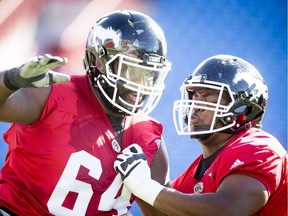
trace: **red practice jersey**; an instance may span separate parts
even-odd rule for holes
[[[54,85],[41,115],[37,121],[30,125],[12,124],[8,131],[4,134],[4,138],[9,145],[7,157],[0,178],[0,205],[20,215],[38,216],[51,215],[87,216],[96,215],[120,215],[126,213],[131,206],[132,201],[131,194],[122,184],[120,175],[115,172],[113,165],[119,152],[131,144],[136,143],[141,146],[150,165],[154,155],[159,147],[157,143],[161,137],[163,128],[161,124],[147,116],[131,116],[125,117],[124,130],[121,143],[119,143],[109,120],[94,94],[87,76],[71,76],[71,82]]]
[[[205,173],[201,180],[197,181],[194,177],[198,166],[202,158],[202,154],[178,177],[172,182],[173,187],[178,190],[185,193],[206,193],[215,192],[225,177],[231,174],[241,174],[250,176],[257,179],[263,183],[269,192],[269,199],[265,206],[260,209],[255,215],[268,216],[274,215],[281,216],[287,215],[287,152],[275,138],[269,134],[259,129],[252,128],[249,130],[235,135],[223,149],[221,150]]]

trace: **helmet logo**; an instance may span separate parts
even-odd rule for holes
[[[119,36],[117,32],[111,27],[109,27],[106,29],[101,26],[97,26],[94,31],[97,32],[97,35],[91,35],[90,42],[91,46],[93,46],[93,45],[98,48],[103,46],[106,47],[110,48],[118,46],[120,42]]]

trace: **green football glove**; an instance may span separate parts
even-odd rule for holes
[[[58,67],[66,63],[68,59],[56,56],[51,56],[50,54],[46,54],[43,56],[36,56],[32,58],[26,63],[19,67],[13,68],[5,72],[4,77],[4,83],[7,88],[13,91],[15,91],[23,87],[45,87],[55,83],[61,83],[70,81],[70,76],[68,75],[52,71],[51,69]]]

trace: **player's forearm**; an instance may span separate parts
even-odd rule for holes
[[[12,93],[13,95],[14,90],[13,92],[12,90],[8,89],[4,83],[4,75],[5,71],[1,71],[0,74],[0,108],[2,104],[3,106],[3,104]]]
[[[167,215],[163,213],[159,211],[159,210],[152,206],[140,199],[136,197],[136,200],[135,200],[140,209],[143,216],[164,216]]]
[[[38,88],[36,91],[36,88],[19,88],[19,90],[14,91],[6,86],[4,79],[4,72],[0,72],[0,122],[11,122],[25,124],[30,124],[38,118],[41,113],[51,88]]]
[[[169,188],[164,188],[158,195],[153,205],[156,208],[160,210],[166,214],[170,216],[187,215],[187,216],[200,215],[223,215],[221,216],[230,215],[235,215],[233,211],[233,204],[231,205],[225,198],[221,198],[221,194],[190,194],[184,194]]]

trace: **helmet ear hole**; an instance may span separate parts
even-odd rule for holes
[[[89,67],[94,69],[96,65],[96,59],[93,53],[90,53],[89,57],[90,61],[89,60],[90,64]]]
[[[91,74],[95,73],[95,68],[96,64],[95,66],[96,61],[95,63],[96,59],[95,56],[90,51],[86,50],[85,52],[85,56],[83,60],[84,67],[86,71],[86,72],[88,75]]]
[[[248,116],[252,113],[253,109],[253,107],[249,106],[247,106],[243,113],[247,116]]]
[[[85,53],[85,55],[83,59],[83,62],[84,68],[87,74],[89,74],[89,65],[88,52],[86,48]]]
[[[255,106],[251,106],[247,107],[246,111],[245,109],[245,114],[247,118],[248,121],[252,121],[258,119],[259,117],[261,118],[264,112],[258,105],[253,105]]]

